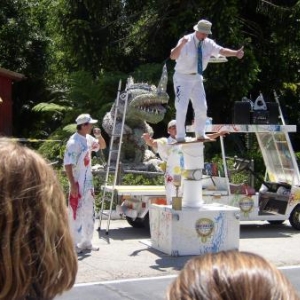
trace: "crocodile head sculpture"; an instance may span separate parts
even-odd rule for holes
[[[164,66],[161,78],[157,87],[154,85],[150,85],[147,83],[135,83],[132,77],[128,78],[126,88],[124,91],[120,92],[119,99],[116,99],[110,111],[105,116],[102,124],[105,131],[110,135],[112,134],[113,126],[113,122],[116,110],[116,105],[118,106],[116,120],[116,132],[120,132],[121,121],[123,114],[124,116],[126,99],[127,97],[127,103],[124,134],[130,133],[130,129],[127,126],[138,124],[145,121],[145,122],[155,124],[163,120],[166,110],[163,105],[167,104],[169,100],[169,97],[166,91],[167,82],[168,78],[166,66]]]
[[[105,114],[102,124],[103,129],[111,136],[113,132],[113,128],[114,120],[116,120],[114,134],[120,134],[121,132],[123,115],[125,114],[125,121],[123,131],[123,140],[124,142],[122,147],[126,149],[130,146],[135,150],[134,161],[138,163],[143,161],[144,153],[146,147],[141,138],[142,133],[146,132],[153,133],[152,129],[148,123],[155,124],[163,120],[166,112],[165,105],[169,102],[169,97],[166,91],[168,77],[166,65],[164,65],[161,77],[158,86],[150,85],[147,83],[135,83],[132,77],[128,78],[126,88],[125,90],[120,92],[111,109],[108,113]],[[127,108],[125,104],[127,99]]]

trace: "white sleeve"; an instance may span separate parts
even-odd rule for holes
[[[96,152],[100,150],[100,146],[98,140],[92,136],[87,134],[86,137],[89,149],[92,151]]]
[[[170,145],[169,147],[167,138],[159,138],[161,139],[157,139],[157,152],[163,161],[167,161],[169,155],[169,151]]]
[[[223,47],[222,47],[216,43],[212,40],[211,41],[211,50],[212,48],[211,52],[211,56],[212,55],[216,57],[218,56],[221,49],[223,49]]]

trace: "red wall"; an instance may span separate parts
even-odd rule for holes
[[[4,102],[0,103],[0,135],[11,136],[12,134],[12,80],[4,77],[0,75],[0,96]]]

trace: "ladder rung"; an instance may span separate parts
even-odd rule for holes
[[[111,149],[108,151],[113,152],[118,152],[118,149]]]
[[[102,201],[110,202],[111,201],[111,197],[106,197],[102,198],[104,200]]]
[[[102,215],[108,216],[110,214],[108,213],[103,211],[102,213],[100,212]]]

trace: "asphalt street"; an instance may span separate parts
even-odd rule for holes
[[[106,235],[107,221],[102,221],[101,232],[95,230],[94,243],[100,246],[100,251],[87,253],[78,256],[79,269],[75,286],[69,291],[54,299],[69,300],[83,299],[87,300],[100,299],[165,299],[165,294],[167,287],[191,256],[185,256],[173,257],[149,247],[150,235],[147,230],[133,228],[124,220],[111,220],[108,232]],[[257,253],[276,265],[289,279],[300,293],[300,259],[298,252],[300,241],[300,232],[293,229],[287,221],[281,225],[271,225],[266,222],[241,222],[240,232],[239,250]]]
[[[152,299],[161,300],[166,300],[166,293],[168,286],[174,279],[177,275],[166,276],[149,278],[141,278],[125,280],[119,280],[95,283],[81,284],[76,285],[72,290],[55,299],[68,300],[80,300],[84,299],[89,300],[97,300],[101,299],[110,300],[124,299],[137,300],[154,300]],[[300,267],[284,267],[280,269],[296,288],[300,295]]]

